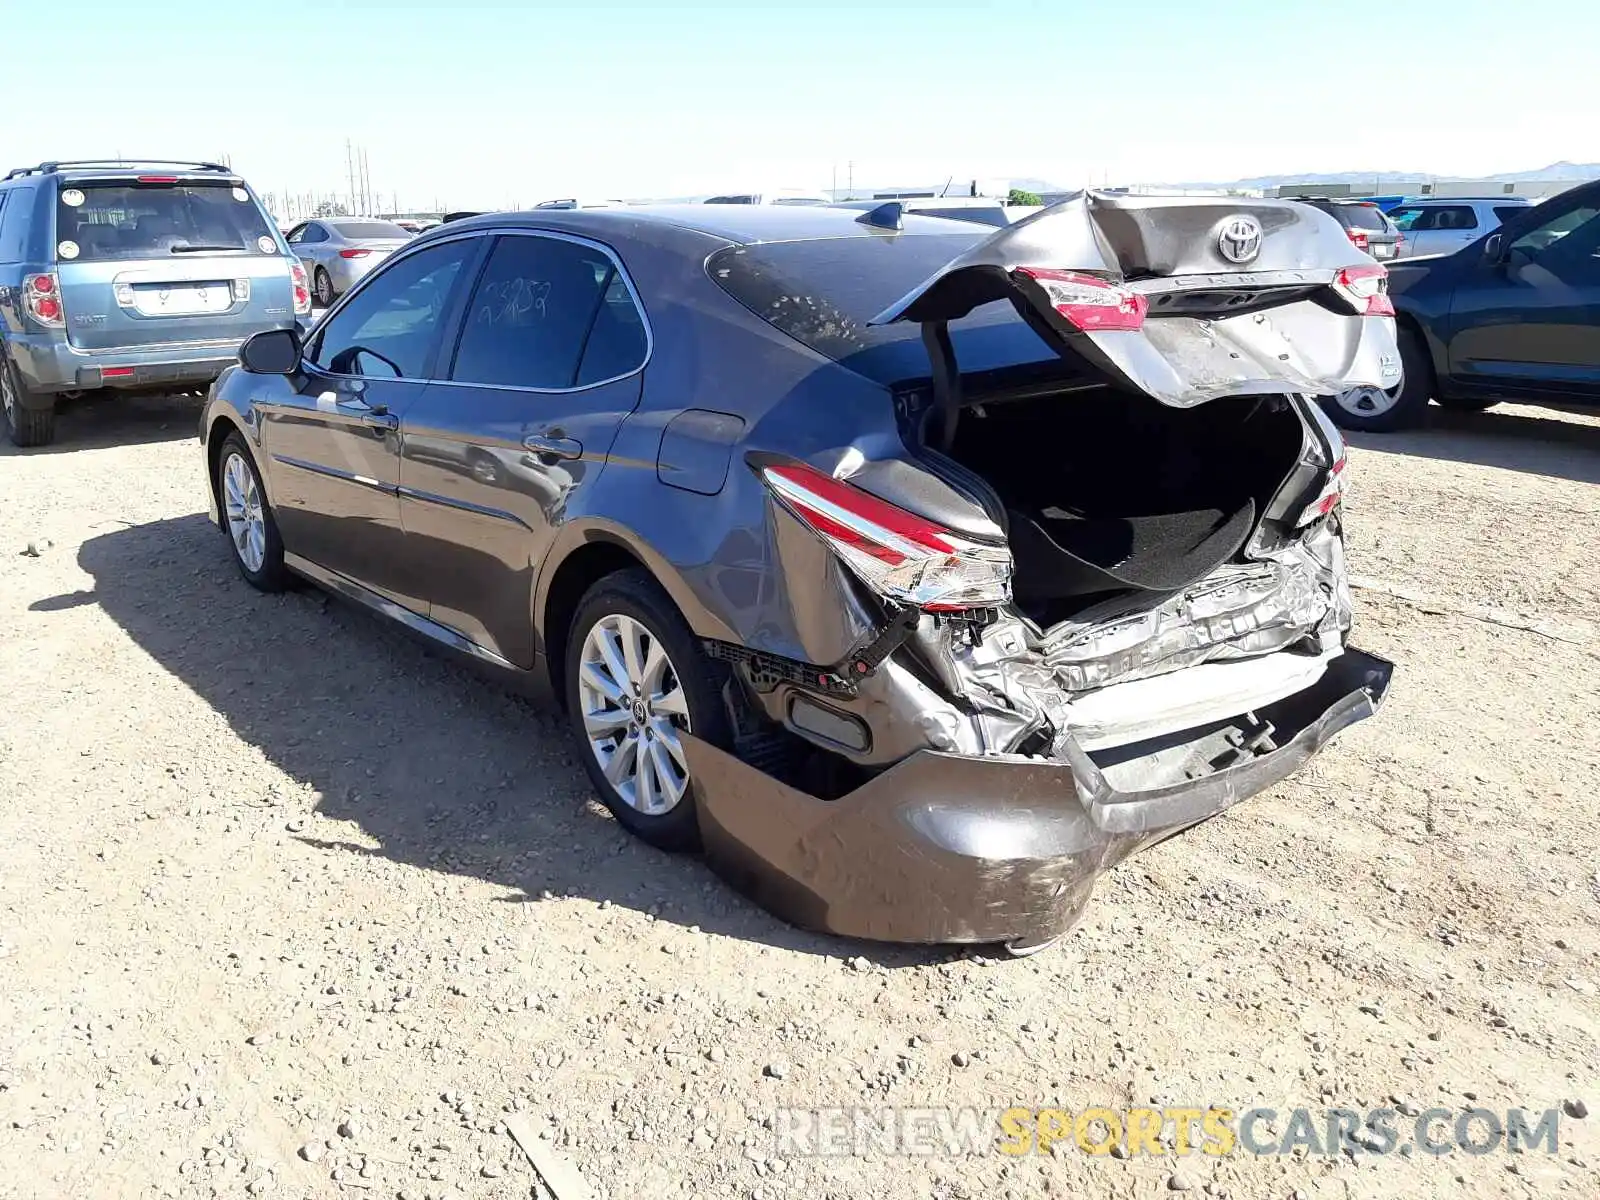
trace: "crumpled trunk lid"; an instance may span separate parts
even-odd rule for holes
[[[956,258],[873,319],[874,325],[907,320],[936,325],[959,319],[984,303],[1007,299],[1059,354],[1091,363],[1114,382],[1138,389],[1167,404],[1185,408],[1224,395],[1275,393],[1331,394],[1357,386],[1393,387],[1400,374],[1393,319],[1362,314],[1334,287],[1343,268],[1374,268],[1371,260],[1354,249],[1337,221],[1316,209],[1286,201],[1120,196],[1086,191],[1006,228]],[[1142,319],[1086,329],[1064,314],[1057,284],[1062,277],[1115,288]]]

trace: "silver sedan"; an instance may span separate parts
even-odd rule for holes
[[[325,307],[350,288],[395,250],[408,242],[414,235],[396,223],[380,219],[340,217],[318,219],[302,223],[288,233],[287,242],[307,271],[316,303]]]

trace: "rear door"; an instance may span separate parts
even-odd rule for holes
[[[66,180],[58,182],[53,249],[71,345],[86,351],[188,343],[238,341],[258,330],[292,324],[293,306],[289,268],[277,236],[249,191],[238,179],[201,174]]]
[[[417,612],[424,612],[414,546],[404,538],[400,523],[398,493],[401,420],[426,391],[451,310],[481,248],[482,239],[468,237],[433,243],[386,265],[328,315],[309,343],[296,393],[287,400],[261,406],[263,443],[272,463],[272,500],[286,549]]]
[[[638,403],[650,341],[644,315],[617,256],[604,246],[572,236],[531,232],[500,235],[470,296],[445,381],[434,385],[404,414],[400,498],[405,536],[427,557],[428,616],[511,663],[531,667],[535,652],[532,607],[534,580],[557,528],[603,467],[620,424]]]
[[[1551,399],[1600,400],[1600,192],[1585,188],[1585,196],[1565,203],[1556,199],[1538,207],[1530,218],[1505,227],[1503,255],[1484,257],[1456,288],[1450,320],[1449,367],[1456,384],[1481,393]]]

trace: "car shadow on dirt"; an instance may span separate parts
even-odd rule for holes
[[[652,913],[660,920],[792,950],[835,957],[862,955],[887,967],[948,960],[952,950],[862,943],[798,930],[770,916],[717,879],[698,858],[656,852],[625,833],[597,803],[561,719],[377,618],[305,585],[281,596],[258,595],[239,579],[216,527],[197,514],[113,531],[83,543],[78,563],[94,580],[93,590],[37,601],[31,611],[48,613],[95,603],[144,650],[219,713],[232,731],[296,781],[319,792],[318,819],[296,836],[330,854],[365,854],[481,880],[513,890],[506,901],[537,904],[554,897],[577,896]],[[260,795],[220,799],[260,806]],[[362,838],[327,821],[355,823]]]
[[[1365,450],[1508,469],[1584,483],[1600,483],[1600,425],[1557,410],[1515,407],[1478,412],[1464,412],[1431,406],[1426,428],[1383,434],[1346,432],[1347,442]]]
[[[0,412],[0,457],[15,455],[38,455],[157,443],[196,437],[203,401],[198,395],[171,394],[125,395],[109,390],[90,393],[58,404],[54,439],[46,446],[24,449],[13,444],[5,417]]]

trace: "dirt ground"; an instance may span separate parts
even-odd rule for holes
[[[1359,645],[1399,664],[1391,701],[1291,781],[1125,865],[1104,881],[1079,931],[1031,960],[843,942],[793,931],[722,886],[699,862],[641,848],[595,806],[563,733],[550,717],[313,589],[265,598],[245,588],[204,516],[193,400],[82,406],[46,452],[0,451],[0,1197],[548,1197],[506,1121],[577,1170],[596,1196],[916,1200],[1168,1194],[1283,1198],[1600,1196],[1600,1115],[1562,1117],[1557,1154],[1096,1158],[1080,1153],[814,1157],[779,1153],[772,1128],[778,1106],[1226,1106],[1600,1109],[1600,741],[1600,421],[1520,407],[1465,417],[1439,412],[1426,432],[1357,439],[1349,514]]]

